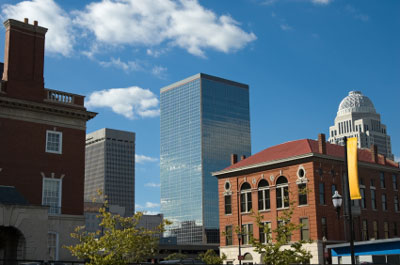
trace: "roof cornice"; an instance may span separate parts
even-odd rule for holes
[[[247,170],[263,167],[281,164],[282,163],[290,162],[306,158],[314,157],[344,162],[344,158],[340,157],[323,154],[319,153],[315,153],[311,152],[311,153],[302,154],[302,155],[293,156],[281,159],[273,160],[246,166],[230,169],[223,170],[211,173],[214,176],[219,176],[230,173],[235,173]],[[360,161],[358,161],[358,165],[364,167],[383,170],[389,170],[395,172],[400,172],[400,168],[371,163]]]

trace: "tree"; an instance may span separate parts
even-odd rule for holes
[[[139,221],[143,214],[139,212],[132,217],[122,217],[119,215],[115,215],[107,211],[107,200],[99,210],[99,214],[97,216],[100,220],[100,224],[101,230],[94,232],[88,232],[84,231],[84,226],[77,227],[71,237],[77,239],[80,243],[70,246],[65,247],[70,250],[72,255],[84,260],[91,265],[124,265],[130,263],[136,263],[154,255],[158,246],[159,236],[164,230],[164,226],[171,223],[165,220],[154,230],[149,230],[138,226]]]
[[[307,243],[311,243],[311,241],[301,240],[290,243],[290,248],[288,244],[294,231],[300,230],[303,224],[294,224],[291,220],[294,210],[294,202],[289,202],[289,209],[285,209],[279,217],[279,224],[277,228],[272,231],[268,225],[268,224],[262,222],[263,216],[258,213],[254,215],[257,225],[265,234],[267,243],[259,242],[261,241],[253,238],[251,241],[256,252],[263,254],[263,262],[267,265],[278,265],[301,264],[309,264],[310,259],[313,257],[309,250],[304,249],[303,244]]]
[[[223,264],[223,262],[226,258],[226,256],[223,252],[221,257],[214,252],[214,250],[210,249],[209,249],[205,252],[207,253],[203,253],[199,254],[199,259],[208,264],[216,265]]]
[[[185,254],[179,253],[173,253],[169,254],[166,258],[165,256],[164,260],[177,260],[186,259],[187,256]]]

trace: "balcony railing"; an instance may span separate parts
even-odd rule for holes
[[[69,93],[55,90],[47,89],[46,90],[47,96],[47,100],[57,103],[72,105],[76,105],[83,106],[83,102],[84,96]]]

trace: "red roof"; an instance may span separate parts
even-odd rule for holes
[[[267,148],[262,151],[236,163],[224,169],[224,170],[230,170],[238,168],[245,167],[276,160],[279,160],[310,153],[320,153],[319,150],[318,141],[309,139],[303,139],[301,140],[292,141]],[[344,158],[344,146],[333,144],[326,142],[326,155],[335,157]],[[364,162],[374,163],[372,157],[371,150],[367,149],[358,149],[358,160]],[[392,167],[399,167],[399,164],[391,160],[387,159],[385,160],[384,156],[379,154],[377,164],[385,165]]]

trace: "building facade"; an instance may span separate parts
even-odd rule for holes
[[[44,260],[71,259],[69,251],[61,246],[73,244],[70,234],[76,226],[84,224],[83,210],[84,192],[84,165],[86,122],[97,115],[84,108],[84,96],[54,90],[45,88],[43,75],[45,34],[47,29],[39,26],[37,21],[30,25],[27,19],[23,22],[10,19],[4,22],[6,30],[4,64],[0,89],[0,183],[5,191],[20,194],[26,203],[21,203],[22,200],[0,200],[0,259],[19,259]],[[19,198],[13,195],[9,198]]]
[[[370,148],[371,145],[376,145],[379,153],[384,155],[388,158],[393,160],[394,156],[391,150],[391,142],[390,137],[387,133],[386,125],[382,124],[380,116],[376,111],[372,101],[366,96],[359,91],[351,91],[348,96],[343,99],[340,103],[334,125],[329,128],[330,134],[329,141],[330,143],[344,145],[343,137],[357,137],[358,141],[358,148]]]
[[[238,235],[235,231],[238,226],[243,235],[241,243],[241,253],[247,262],[262,263],[260,253],[255,252],[250,243],[250,235],[264,243],[267,237],[257,225],[253,212],[260,213],[264,220],[272,230],[277,229],[282,213],[291,206],[287,202],[293,202],[292,222],[304,225],[300,230],[293,233],[290,240],[294,241],[311,239],[312,243],[305,245],[313,256],[310,264],[325,264],[329,259],[325,245],[348,241],[349,229],[343,218],[345,206],[342,206],[339,220],[331,199],[335,191],[344,196],[344,187],[343,183],[346,170],[344,164],[344,147],[325,142],[325,135],[321,134],[318,141],[307,139],[289,142],[268,148],[225,169],[212,174],[218,178],[221,243],[220,252],[228,255],[227,263],[238,263],[239,244]],[[400,224],[399,195],[400,168],[398,163],[387,159],[376,152],[376,148],[370,149],[358,149],[359,162],[358,167],[362,199],[355,202],[352,208],[355,230],[355,241],[361,241],[376,239],[398,237]],[[304,194],[304,188],[309,192]]]
[[[173,225],[169,227],[166,236],[176,236],[178,244],[188,244],[219,243],[218,198],[217,179],[211,176],[211,172],[221,169],[229,165],[231,152],[246,156],[251,154],[249,106],[249,89],[248,85],[243,84],[200,73],[161,89],[160,102],[161,115],[160,124],[161,149],[160,154],[161,202],[161,211],[166,219],[172,221]]]
[[[85,201],[89,202],[98,197],[98,192],[100,189],[107,198],[109,204],[117,206],[124,207],[125,216],[133,216],[135,209],[135,133],[104,128],[86,135],[86,150],[85,185]]]

